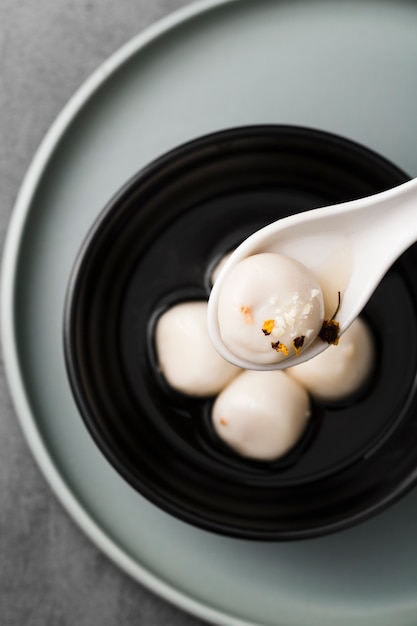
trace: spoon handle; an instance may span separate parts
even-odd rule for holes
[[[349,224],[355,237],[359,240],[363,239],[364,245],[368,245],[368,254],[381,249],[382,257],[390,264],[406,249],[417,240],[417,177],[396,187],[364,199],[353,202],[350,211],[347,204],[346,209],[349,213]],[[357,204],[357,210],[352,206]]]
[[[346,292],[341,310],[341,317],[344,321],[343,328],[347,327],[360,312],[367,302],[373,289],[392,265],[405,250],[417,241],[417,179],[413,179],[396,187],[370,197],[342,205],[339,217],[346,236],[352,243],[353,253],[352,258],[354,259],[349,288]],[[339,213],[336,206],[335,216]],[[345,311],[350,312],[345,317]]]

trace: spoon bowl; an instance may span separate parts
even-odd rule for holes
[[[300,262],[318,277],[323,291],[325,310],[325,319],[332,319],[336,312],[341,334],[346,330],[363,309],[388,269],[394,262],[417,238],[417,178],[386,191],[360,199],[303,212],[278,220],[251,235],[234,251],[219,273],[209,298],[208,324],[211,340],[222,357],[242,368],[264,370],[282,369],[297,365],[314,357],[327,348],[329,344],[318,338],[298,354],[272,364],[260,364],[241,358],[232,352],[223,342],[218,315],[219,298],[226,278],[234,267],[249,256],[265,252],[282,254]]]

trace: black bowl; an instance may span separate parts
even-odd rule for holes
[[[385,276],[364,312],[375,334],[378,355],[376,371],[370,384],[360,394],[340,404],[314,404],[311,425],[299,445],[281,460],[269,463],[252,462],[236,455],[218,442],[210,423],[211,398],[192,399],[171,391],[157,371],[153,342],[153,327],[158,314],[176,301],[209,298],[210,271],[217,260],[255,230],[286,215],[375,193],[407,181],[407,175],[377,154],[344,138],[305,128],[281,126],[257,126],[228,130],[197,139],[164,155],[133,177],[105,208],[88,235],[76,262],[68,288],[64,327],[64,342],[69,378],[84,422],[106,458],[136,490],[168,513],[197,526],[230,536],[263,540],[288,540],[316,536],[345,528],[380,511],[410,489],[417,477],[417,396],[415,383],[417,367],[417,247],[411,247]]]

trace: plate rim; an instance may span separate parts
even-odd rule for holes
[[[130,58],[177,27],[220,6],[235,3],[242,0],[195,0],[189,4],[175,10],[151,24],[127,41],[100,64],[77,89],[57,115],[45,134],[33,156],[22,181],[8,221],[1,262],[0,285],[0,338],[4,362],[5,376],[15,415],[27,444],[40,470],[59,502],[77,525],[99,549],[107,555],[111,561],[134,579],[159,596],[194,616],[227,626],[258,626],[255,622],[243,620],[195,599],[179,588],[162,580],[139,562],[132,558],[105,533],[91,515],[87,513],[69,486],[61,476],[39,432],[20,372],[14,311],[15,297],[15,280],[17,275],[20,244],[34,196],[48,164],[67,129],[90,99]]]

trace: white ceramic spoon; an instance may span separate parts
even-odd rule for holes
[[[325,318],[331,318],[337,304],[338,291],[341,293],[341,303],[336,318],[340,325],[340,334],[345,331],[362,310],[386,272],[393,263],[417,238],[417,178],[389,190],[357,200],[307,211],[277,221],[261,229],[248,238],[235,250],[219,273],[210,295],[208,309],[208,324],[210,337],[217,351],[227,360],[243,368],[263,370],[282,369],[299,364],[314,357],[329,346],[319,338],[303,350],[298,357],[293,356],[271,365],[260,365],[237,357],[224,345],[220,332],[217,312],[219,296],[226,276],[235,265],[246,257],[263,252],[276,252],[296,259],[315,272],[321,283],[325,301]]]

